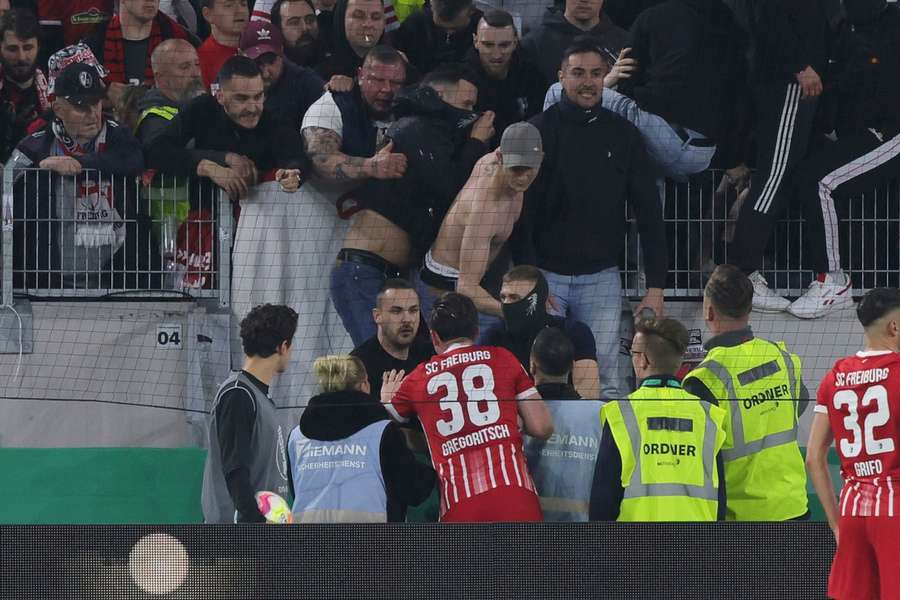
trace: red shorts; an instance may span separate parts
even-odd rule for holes
[[[900,599],[900,518],[884,517],[841,517],[839,523],[839,542],[830,573],[828,588],[829,597],[839,600],[879,600]]]
[[[512,486],[501,486],[453,505],[441,518],[440,522],[475,523],[506,522],[539,522],[544,520],[537,495],[533,492],[524,488]]]

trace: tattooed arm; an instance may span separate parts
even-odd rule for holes
[[[389,179],[401,177],[406,170],[406,157],[402,154],[392,152],[394,144],[390,143],[371,157],[356,157],[347,155],[339,151],[342,141],[339,135],[333,130],[320,127],[305,127],[302,132],[305,151],[311,160],[316,174],[326,179],[339,181],[360,180],[368,178]]]

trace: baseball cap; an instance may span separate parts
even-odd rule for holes
[[[539,168],[543,159],[542,140],[539,130],[531,124],[526,122],[519,122],[508,126],[502,134],[500,148],[504,167],[524,167]]]
[[[84,63],[73,63],[64,68],[57,76],[55,80],[54,91],[55,96],[64,98],[68,101],[77,104],[93,103],[104,98],[106,92],[105,87],[97,70],[94,66]]]
[[[244,30],[240,38],[239,47],[242,53],[249,58],[254,60],[266,53],[274,53],[278,55],[283,55],[284,42],[283,37],[279,29],[271,23],[263,21],[251,21]]]
[[[47,74],[48,82],[48,93],[55,95],[55,80],[65,68],[72,64],[79,63],[83,63],[94,67],[102,79],[108,76],[108,71],[97,60],[95,56],[88,46],[83,41],[76,44],[68,46],[54,53],[48,60],[48,70]]]

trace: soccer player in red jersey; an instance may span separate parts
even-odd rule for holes
[[[421,364],[404,379],[402,370],[385,373],[381,396],[387,409],[396,420],[405,421],[417,414],[426,435],[434,467],[439,477],[442,522],[543,521],[538,496],[526,465],[519,423],[529,435],[547,440],[553,431],[552,418],[529,376],[512,353],[502,348],[473,345],[478,333],[478,314],[471,298],[451,291],[435,301],[430,316],[431,338],[438,355]]]
[[[807,450],[807,464],[812,481],[838,543],[829,580],[829,596],[840,600],[853,599],[897,598],[900,590],[900,514],[900,362],[900,290],[880,288],[868,292],[857,306],[857,316],[865,331],[865,350],[838,360],[820,384],[814,418]],[[835,498],[833,485],[827,464],[827,454],[833,440],[836,444],[844,484],[839,498]]]

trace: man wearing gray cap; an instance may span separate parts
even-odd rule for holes
[[[479,312],[479,324],[481,331],[486,331],[489,325],[499,321],[503,314],[500,302],[482,287],[481,282],[487,269],[509,237],[521,213],[524,193],[536,178],[543,159],[543,147],[540,133],[536,127],[521,121],[508,126],[502,135],[500,149],[486,155],[479,160],[466,184],[457,196],[442,224],[436,240],[426,255],[418,284],[422,312],[427,315],[436,297],[445,291],[455,291],[470,296]]]

